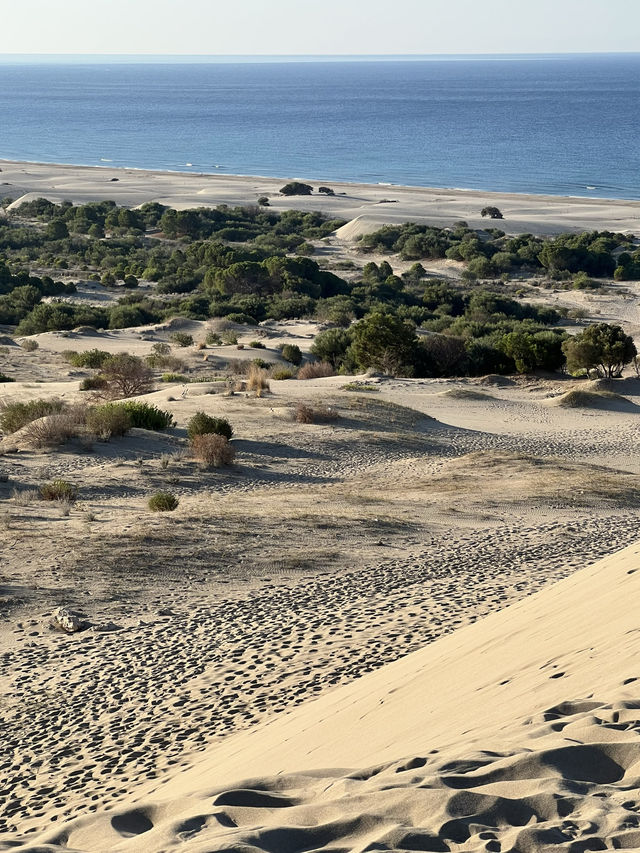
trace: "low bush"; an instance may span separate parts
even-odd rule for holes
[[[199,411],[190,419],[187,425],[187,436],[192,443],[197,435],[214,434],[222,436],[230,440],[233,434],[233,429],[229,422],[225,418],[212,417],[201,411]]]
[[[284,344],[281,349],[281,355],[284,360],[296,366],[300,365],[302,358],[302,353],[299,347],[294,344]]]
[[[209,346],[219,346],[222,344],[222,340],[221,336],[217,333],[213,332],[208,332],[205,338],[205,343]]]
[[[10,377],[5,374],[1,372],[0,373],[0,383],[16,382],[15,381],[14,377]]]
[[[30,339],[22,341],[21,346],[26,352],[31,352],[35,351],[39,349],[39,345],[37,341]]]
[[[185,383],[189,382],[189,377],[183,374],[177,373],[164,373],[161,377],[161,381],[167,383]]]
[[[288,368],[280,368],[274,370],[271,374],[271,379],[278,381],[296,378],[296,371]]]
[[[0,429],[6,433],[13,433],[35,420],[45,416],[60,413],[66,408],[63,401],[56,399],[47,400],[43,399],[37,399],[25,403],[19,402],[0,402]]]
[[[335,375],[335,371],[329,362],[312,362],[314,363],[309,363],[300,368],[297,373],[297,379],[304,380],[327,377]]]
[[[111,355],[107,352],[103,351],[95,349],[80,352],[68,351],[62,355],[68,363],[76,367],[83,367],[95,369],[100,369],[104,363]]]
[[[40,495],[43,500],[52,501],[63,501],[68,503],[72,503],[76,501],[78,496],[78,488],[76,485],[64,480],[57,480],[44,484],[40,487]]]
[[[221,333],[220,338],[223,345],[234,345],[238,343],[238,339],[236,333],[232,331],[228,330]]]
[[[205,465],[212,467],[219,467],[232,464],[235,458],[235,449],[226,437],[222,435],[209,433],[194,436],[192,443],[192,450],[194,458]]]
[[[177,497],[173,493],[169,492],[161,491],[150,497],[148,501],[148,508],[154,512],[166,512],[173,511],[178,507],[179,501]]]
[[[161,431],[172,427],[175,423],[172,413],[145,402],[127,401],[126,402],[106,404],[97,408],[105,412],[125,412],[128,418],[130,427],[157,431]]]
[[[264,349],[266,348],[264,344],[260,341],[256,340],[254,340],[249,343],[249,346],[252,348]]]
[[[258,396],[261,396],[264,391],[270,390],[269,380],[267,370],[258,364],[252,363],[249,367],[247,374],[247,389],[250,391],[255,391]]]
[[[81,381],[79,388],[80,391],[101,391],[106,389],[108,385],[107,380],[99,375],[87,377]]]
[[[101,439],[105,440],[124,435],[132,427],[131,417],[121,404],[111,403],[90,409],[87,413],[86,420],[86,425],[89,431]]]
[[[192,335],[184,332],[175,332],[170,335],[170,340],[176,343],[181,347],[187,347],[193,345],[194,340]]]

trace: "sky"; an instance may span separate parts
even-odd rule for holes
[[[640,0],[0,0],[0,54],[170,54],[179,55],[368,54],[544,53],[640,51]]]

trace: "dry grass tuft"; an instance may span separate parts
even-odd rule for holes
[[[331,365],[327,362],[314,362],[305,365],[298,370],[297,375],[297,379],[304,380],[328,377],[335,375],[335,371]]]
[[[294,415],[294,419],[297,423],[308,424],[325,423],[336,420],[339,416],[337,411],[331,407],[321,406],[313,407],[303,403],[298,403],[295,409]]]
[[[255,392],[257,396],[262,396],[263,392],[270,390],[270,386],[268,373],[265,369],[254,364],[249,366],[247,374],[246,384],[247,390]]]
[[[199,462],[208,467],[219,467],[232,464],[235,458],[235,449],[225,436],[214,434],[195,435],[192,444],[192,449],[193,457]]]
[[[38,448],[51,448],[59,446],[78,436],[83,430],[86,413],[83,406],[75,406],[59,413],[43,417],[29,423],[23,430],[23,438],[32,446]]]

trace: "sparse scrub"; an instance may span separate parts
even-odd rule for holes
[[[251,364],[247,373],[247,390],[256,392],[257,396],[261,396],[264,391],[270,391],[270,386],[267,370],[256,364]]]
[[[123,352],[106,358],[102,368],[102,374],[107,382],[107,391],[110,396],[118,398],[131,397],[147,393],[152,389],[152,374],[150,368],[138,357]]]
[[[164,373],[161,377],[161,381],[165,383],[189,383],[189,378],[185,374],[175,373]]]
[[[212,332],[208,332],[205,338],[205,343],[209,346],[218,346],[222,345],[222,339],[219,333]]]
[[[325,423],[333,421],[338,418],[338,414],[336,410],[330,407],[324,406],[313,407],[307,404],[302,403],[298,403],[295,409],[294,415],[294,419],[297,423],[306,424],[310,424]]]
[[[214,417],[210,416],[200,410],[190,419],[187,425],[187,436],[192,443],[197,435],[214,434],[220,435],[230,440],[233,434],[233,429],[229,421],[223,418]]]
[[[297,373],[297,378],[300,380],[305,380],[328,377],[335,375],[335,369],[327,362],[313,362],[305,365],[300,368]]]
[[[57,414],[49,415],[31,422],[25,427],[23,435],[27,442],[37,448],[59,446],[73,438],[78,436],[83,429],[85,420],[85,411],[83,407],[77,406],[66,410]]]
[[[192,442],[192,451],[195,459],[205,465],[211,467],[219,467],[232,464],[235,458],[235,449],[225,436],[216,434],[203,434],[195,436]]]
[[[43,500],[50,501],[60,501],[68,503],[72,503],[76,501],[78,496],[78,488],[76,485],[64,480],[60,479],[44,484],[40,487],[40,495]]]
[[[223,345],[237,345],[238,341],[237,334],[231,330],[227,330],[222,332],[220,336],[221,341]]]
[[[161,491],[150,497],[148,501],[148,508],[153,512],[168,512],[173,511],[178,507],[179,501],[177,497],[173,493],[165,491]]]
[[[249,343],[249,347],[254,348],[260,349],[264,349],[266,348],[264,344],[260,341],[256,340],[254,340]]]
[[[0,373],[0,383],[4,383],[15,382],[15,379],[12,377],[10,377],[5,374],[1,372]]]
[[[19,402],[0,402],[0,427],[4,433],[14,433],[33,421],[46,416],[62,412],[65,408],[64,402],[57,399],[37,399],[25,403]]]
[[[39,349],[39,345],[37,341],[30,339],[26,339],[21,342],[21,348],[27,352],[33,352]]]
[[[170,337],[171,341],[175,343],[179,346],[185,348],[193,345],[194,340],[192,335],[184,332],[174,332]]]
[[[12,495],[13,502],[18,506],[26,506],[31,504],[40,498],[40,493],[35,489],[14,489]]]
[[[81,382],[79,388],[80,391],[96,391],[100,392],[105,390],[108,386],[107,380],[103,377],[99,375],[84,378]]]

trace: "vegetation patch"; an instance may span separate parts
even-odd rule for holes
[[[150,497],[148,501],[148,508],[153,512],[168,512],[173,511],[179,506],[179,500],[173,493],[166,491],[161,491]]]

